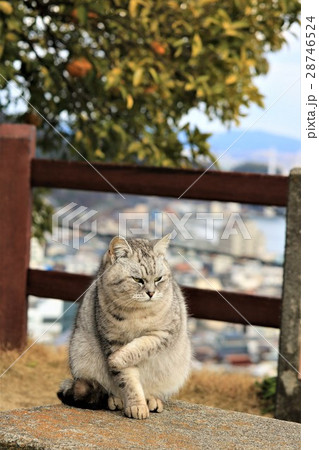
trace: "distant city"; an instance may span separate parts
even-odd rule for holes
[[[279,173],[287,175],[292,168],[300,166],[301,154],[301,140],[295,138],[257,130],[243,130],[234,129],[227,132],[214,134],[209,138],[209,142],[211,151],[215,156],[219,157],[223,155],[221,160],[223,170],[237,170],[238,167],[243,171],[262,171],[262,166],[266,167],[266,173],[272,174]]]
[[[141,227],[139,217],[145,215],[149,217],[147,237],[154,238],[157,231],[156,217],[162,213],[161,231],[165,234],[175,230],[177,234],[171,242],[167,258],[180,285],[209,289],[225,290],[280,297],[282,288],[285,227],[285,212],[284,208],[260,207],[227,203],[181,200],[128,195],[124,201],[114,194],[52,190],[47,200],[58,210],[71,202],[96,210],[97,234],[78,249],[53,241],[51,235],[47,235],[45,245],[40,245],[36,240],[32,239],[31,268],[63,271],[93,275],[97,269],[101,258],[113,236],[119,234],[119,219],[123,214],[134,219],[127,222],[127,237],[132,237]],[[275,375],[277,362],[278,330],[212,321],[199,320],[192,318],[190,324],[194,349],[194,368],[205,366],[218,370],[247,370],[255,375]],[[41,299],[30,296],[29,301],[29,335],[44,342],[58,345],[67,343],[76,309],[71,303],[48,299]],[[89,222],[80,227],[78,239],[81,243],[90,230]],[[207,217],[207,213],[222,218],[214,221],[213,230],[208,227],[210,223],[197,217]],[[241,218],[232,222],[232,228],[227,234],[228,239],[222,239],[226,227],[232,217]],[[179,230],[169,217],[174,217],[178,224],[190,216]],[[72,225],[63,233],[75,234]],[[193,239],[184,239],[183,230],[189,234]]]

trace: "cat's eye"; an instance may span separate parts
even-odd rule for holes
[[[155,278],[154,281],[157,282],[161,281],[162,277],[162,276]]]
[[[144,280],[141,278],[132,277],[135,282],[142,284],[144,284]]]

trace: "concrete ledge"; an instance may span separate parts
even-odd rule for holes
[[[77,409],[60,405],[46,406],[29,409],[14,410],[0,413],[0,448],[49,449],[79,449],[83,448],[100,449],[227,449],[300,449],[300,425],[295,423],[197,405],[180,402],[172,402],[162,414],[152,414],[149,420],[140,421],[123,417],[121,412],[95,411]]]

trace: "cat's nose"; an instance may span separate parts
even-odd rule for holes
[[[153,297],[154,293],[154,291],[147,291],[148,296],[151,298]]]

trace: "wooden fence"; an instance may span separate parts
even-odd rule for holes
[[[6,125],[0,125],[0,154],[1,166],[0,187],[1,199],[0,272],[1,302],[0,317],[0,343],[14,347],[22,347],[26,343],[28,295],[74,301],[88,288],[92,277],[61,272],[34,270],[29,268],[30,237],[31,221],[31,187],[46,187],[85,190],[105,192],[115,192],[107,180],[122,194],[152,195],[177,198],[187,189],[182,198],[276,206],[287,206],[289,182],[289,178],[285,176],[208,171],[203,177],[201,170],[191,170],[133,166],[122,166],[110,164],[93,163],[99,174],[86,162],[70,162],[35,159],[35,127],[27,125]],[[185,291],[191,313],[194,317],[246,324],[244,317],[252,324],[261,326],[280,327],[281,313],[281,299],[263,296],[221,291],[227,302],[215,291],[187,287]]]

